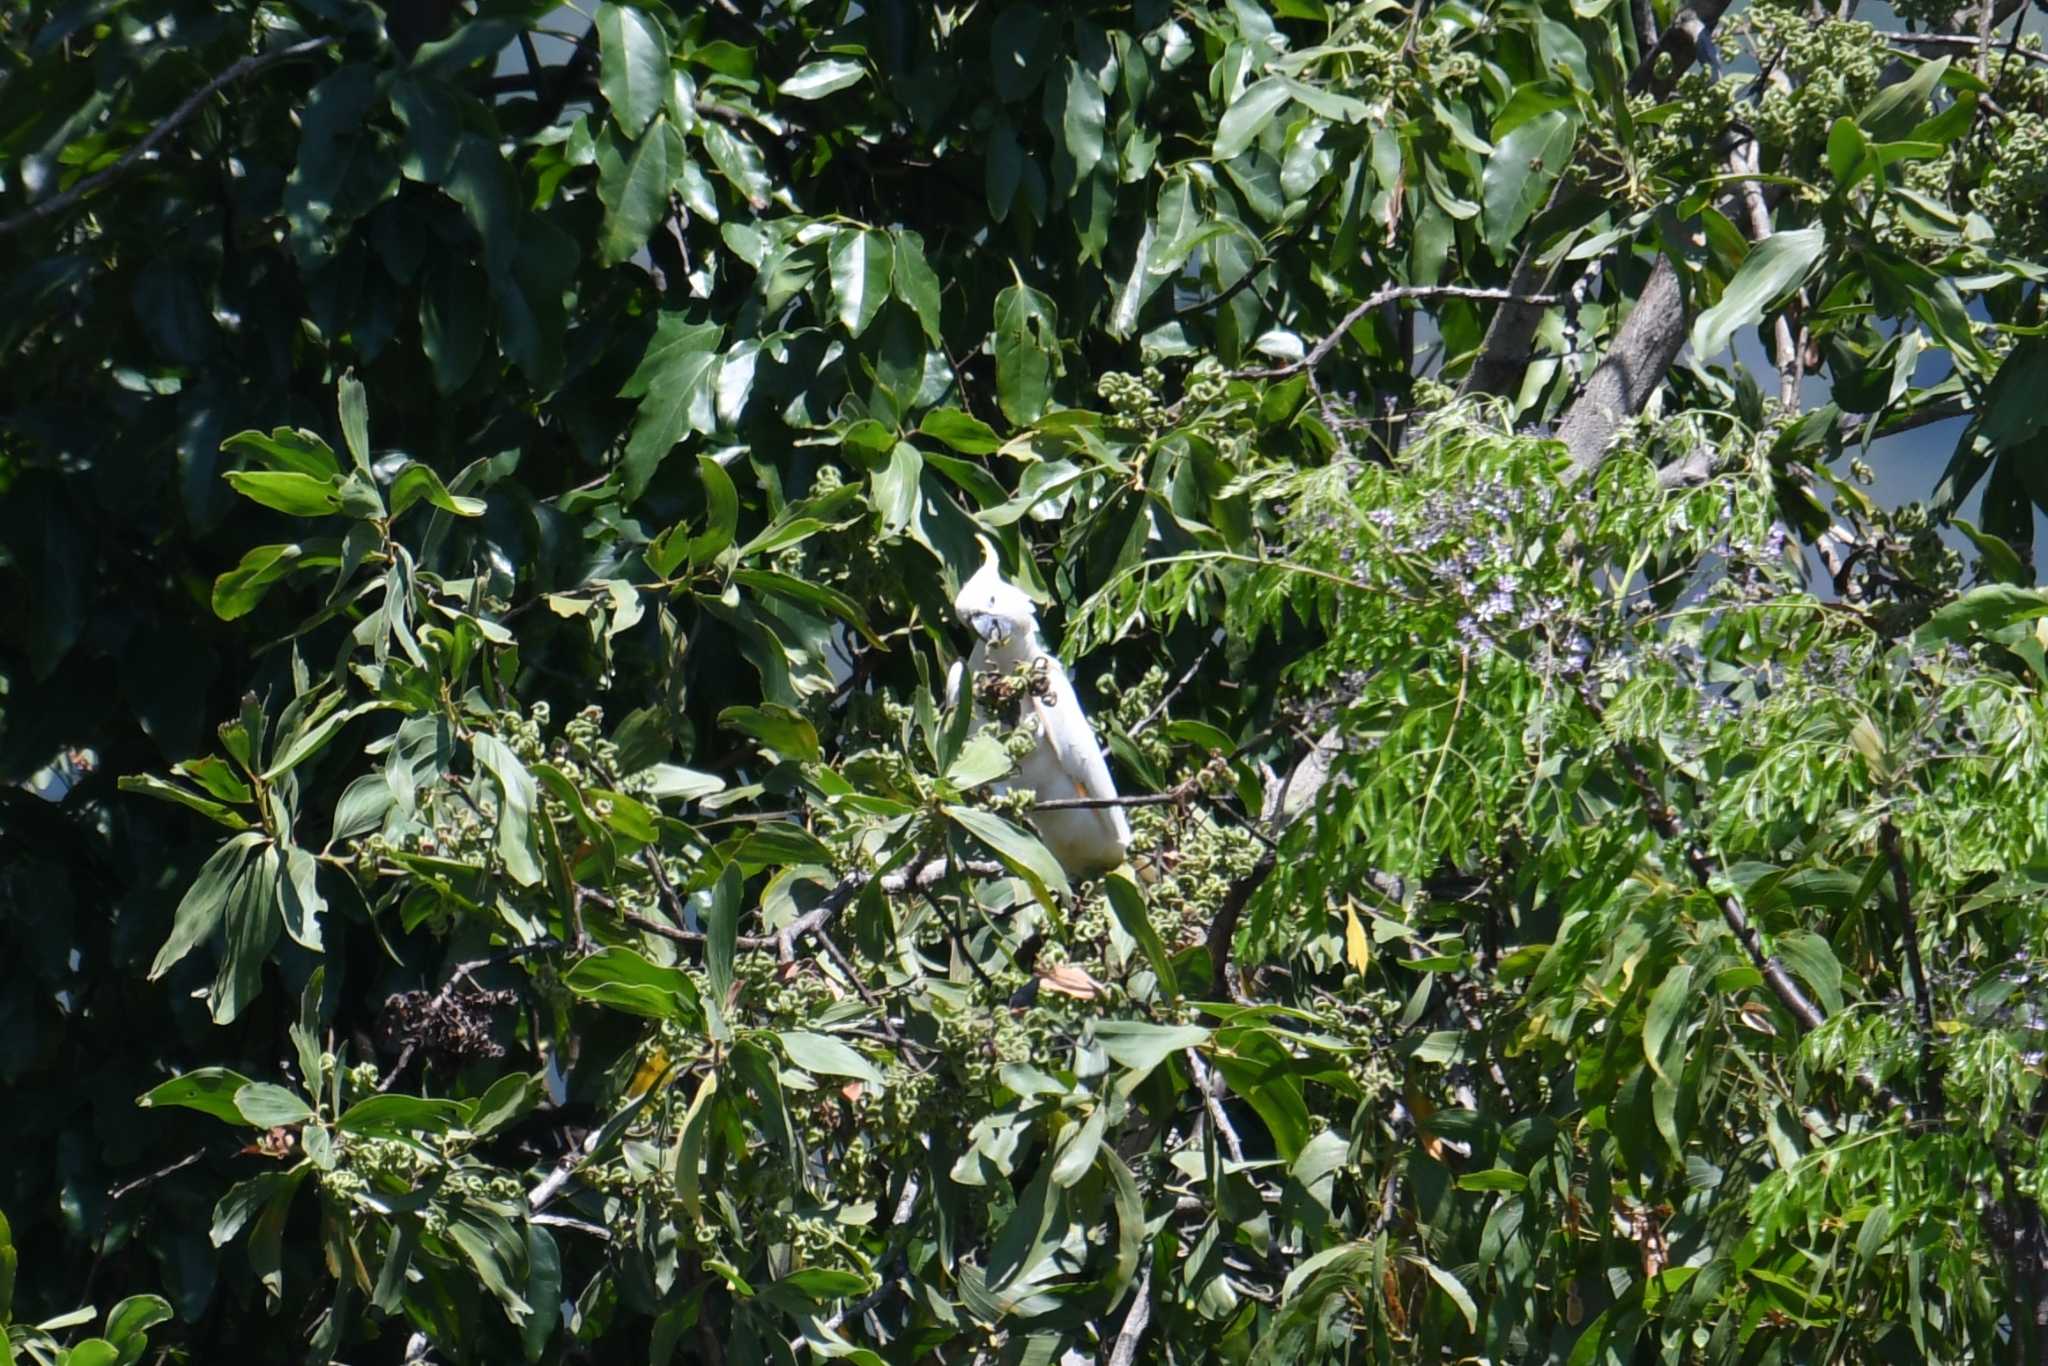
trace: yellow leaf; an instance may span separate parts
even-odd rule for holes
[[[649,1049],[642,1058],[626,1088],[626,1099],[631,1100],[638,1098],[662,1080],[668,1073],[672,1065],[666,1051],[658,1044]]]
[[[1371,956],[1369,941],[1360,919],[1354,902],[1347,900],[1345,904],[1345,931],[1346,961],[1356,972],[1363,973],[1370,968]]]

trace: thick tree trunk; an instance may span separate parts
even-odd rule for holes
[[[1563,417],[1556,434],[1568,446],[1575,467],[1590,474],[1604,460],[1618,427],[1642,412],[1682,347],[1687,333],[1687,312],[1680,282],[1668,258],[1660,257],[1633,309],[1621,327],[1607,355]]]

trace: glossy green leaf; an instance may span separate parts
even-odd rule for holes
[[[137,1104],[146,1107],[177,1106],[199,1110],[231,1124],[240,1125],[248,1123],[236,1103],[236,1097],[245,1088],[255,1084],[248,1078],[230,1069],[219,1067],[206,1067],[187,1072],[148,1091],[137,1099]]]
[[[996,298],[994,347],[996,356],[998,396],[1004,414],[1011,422],[1026,426],[1042,415],[1050,404],[1052,379],[1060,369],[1057,310],[1048,297],[1019,283],[1001,291]]]
[[[781,95],[803,100],[815,100],[857,84],[865,75],[865,69],[855,62],[836,59],[824,59],[805,64],[779,84]]]
[[[946,816],[987,847],[1007,866],[1028,882],[1041,900],[1049,902],[1054,894],[1064,894],[1069,890],[1064,871],[1058,862],[1031,833],[990,812],[958,805],[946,805],[944,809]]]
[[[229,471],[223,477],[238,493],[260,504],[296,517],[319,517],[329,515],[342,509],[337,482],[293,471]]]
[[[669,49],[667,37],[651,13],[622,4],[606,3],[597,6],[594,19],[600,46],[599,85],[616,123],[629,138],[638,138],[660,109],[669,87]]]
[[[312,1118],[312,1111],[298,1095],[282,1087],[270,1083],[250,1082],[238,1088],[233,1098],[234,1108],[247,1123],[259,1128],[300,1124]]]
[[[827,254],[837,320],[850,334],[857,337],[863,334],[889,296],[892,274],[893,249],[889,236],[859,228],[842,228],[833,237]]]
[[[1572,111],[1556,107],[1528,118],[1501,137],[1486,160],[1481,180],[1481,228],[1484,241],[1498,253],[1503,252],[1549,195],[1551,187],[1569,163],[1578,134],[1578,120]]]
[[[1695,355],[1703,361],[1712,359],[1724,349],[1737,331],[1760,322],[1771,307],[1805,281],[1819,263],[1827,245],[1825,229],[1817,227],[1777,232],[1753,248],[1727,286],[1718,302],[1695,319],[1690,336]]]
[[[840,1040],[827,1035],[806,1031],[778,1031],[776,1036],[792,1064],[814,1074],[853,1078],[879,1088],[885,1085],[884,1075],[855,1049]]]

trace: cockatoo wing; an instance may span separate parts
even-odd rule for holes
[[[1019,766],[1019,775],[1041,800],[1114,799],[1118,794],[1093,730],[1062,666],[1048,654],[1043,656],[1047,695],[1030,697],[1031,714],[1037,725],[1041,743]],[[1121,807],[1099,807],[1034,812],[1030,818],[1048,848],[1070,872],[1082,875],[1111,869],[1124,861],[1130,840],[1129,826]]]

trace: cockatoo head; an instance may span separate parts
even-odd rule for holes
[[[1036,632],[1036,609],[1028,595],[1002,578],[994,548],[985,538],[979,538],[986,556],[982,566],[962,587],[954,603],[956,614],[982,639],[992,645],[1001,645],[1022,634]]]

